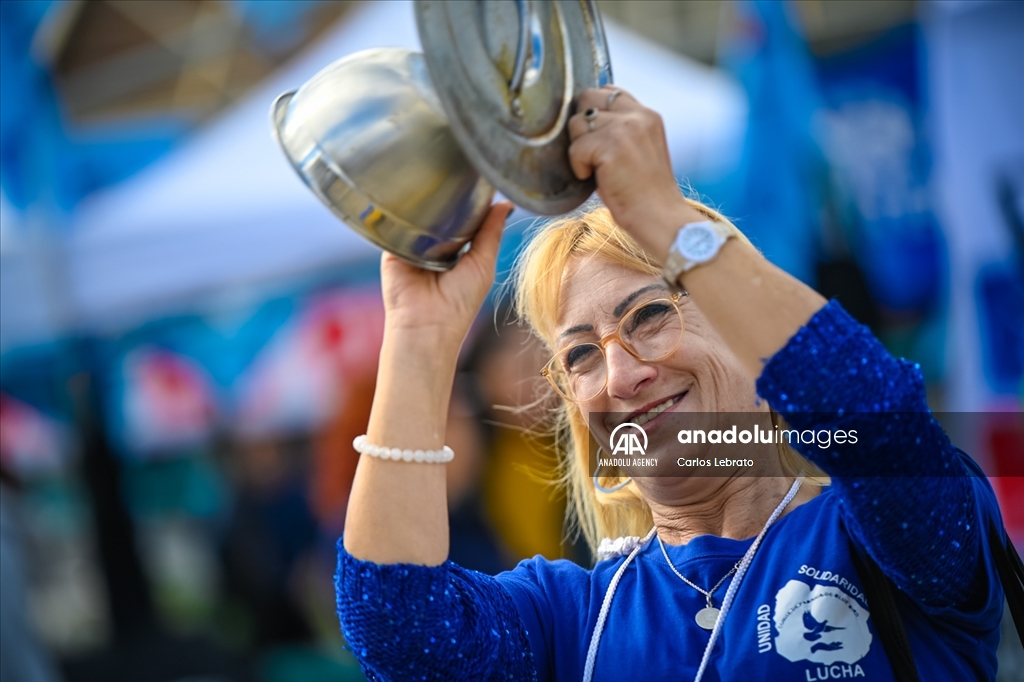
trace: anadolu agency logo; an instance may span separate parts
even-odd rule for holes
[[[610,437],[611,455],[634,456],[645,456],[648,445],[648,436],[641,426],[632,422],[623,422],[613,430]]]

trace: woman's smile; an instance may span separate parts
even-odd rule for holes
[[[657,420],[658,417],[668,411],[682,400],[686,396],[688,392],[683,392],[660,402],[651,409],[639,411],[630,416],[627,420],[641,426]]]

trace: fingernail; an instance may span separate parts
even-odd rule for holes
[[[506,215],[506,220],[511,217],[511,216],[515,211],[515,207],[513,206],[508,212]]]

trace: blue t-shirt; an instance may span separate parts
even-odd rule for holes
[[[704,681],[749,679],[809,681],[851,679],[887,682],[895,679],[879,638],[870,606],[849,554],[848,535],[840,516],[840,505],[828,487],[821,494],[777,521],[767,534],[735,598],[704,676]],[[693,679],[711,633],[697,625],[693,617],[705,604],[705,597],[679,579],[669,568],[656,540],[650,539],[623,574],[613,599],[596,658],[594,682],[636,679],[651,682]],[[527,630],[539,680],[581,680],[587,650],[609,582],[625,557],[599,562],[592,572],[566,561],[549,561],[537,556],[496,577],[512,597]],[[994,680],[1002,598],[989,556],[985,559],[987,598],[973,611],[928,608],[899,593],[897,597],[922,681]],[[666,546],[669,556],[682,575],[706,589],[716,584],[744,554],[754,540],[737,541],[705,534],[680,547]],[[984,479],[973,479],[981,518],[992,518],[997,511],[994,495]],[[715,594],[714,604],[720,607],[728,581]]]
[[[857,448],[832,449],[804,448],[800,452],[832,476],[832,486],[780,520],[769,530],[728,614],[703,680],[893,680],[892,670],[878,637],[871,605],[849,555],[850,541],[870,555],[897,588],[897,600],[923,682],[994,680],[1003,596],[983,531],[991,519],[1001,526],[994,494],[985,479],[968,475],[970,468],[928,410],[920,367],[889,355],[869,332],[832,301],[813,316],[766,365],[757,382],[758,393],[794,428],[855,428],[862,437]],[[588,647],[609,582],[623,559],[602,561],[591,571],[567,562],[534,558],[494,578],[447,563],[440,566],[380,565],[354,559],[339,542],[337,585],[338,611],[343,632],[370,680],[581,680]],[[705,598],[671,572],[655,542],[649,542],[623,573],[598,650],[594,680],[693,680],[710,634],[692,621]],[[718,583],[752,543],[704,535],[667,551],[686,578],[707,588]],[[724,585],[714,603],[720,606]]]

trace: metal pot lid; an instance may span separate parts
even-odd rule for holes
[[[455,135],[470,161],[500,192],[519,205],[538,214],[553,215],[569,212],[584,202],[595,189],[593,180],[577,180],[569,164],[567,120],[574,112],[576,99],[583,90],[611,84],[611,67],[599,14],[594,0],[512,0],[464,2],[416,0],[416,20],[430,76]]]

